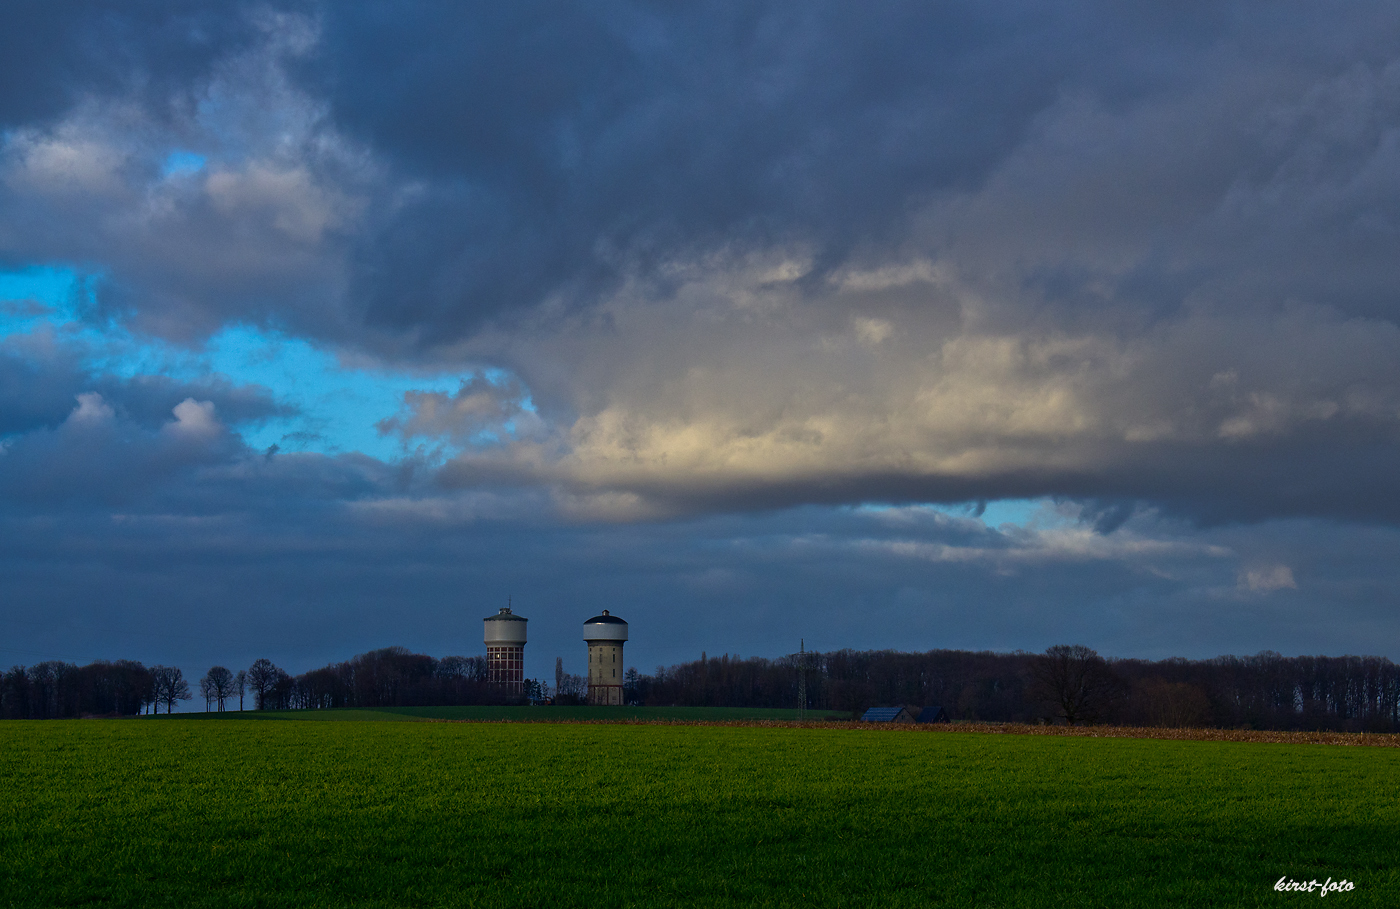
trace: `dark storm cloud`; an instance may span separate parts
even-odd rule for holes
[[[78,395],[77,405],[57,427],[37,429],[6,441],[0,473],[0,496],[8,502],[31,508],[66,507],[143,508],[160,499],[188,473],[219,464],[243,449],[241,441],[217,420],[214,404],[188,398],[176,405],[160,427],[153,430],[121,418],[99,393],[89,392]]]
[[[11,339],[0,343],[0,437],[46,426],[56,426],[74,409],[77,394],[87,389],[88,377],[77,353],[38,339],[31,339],[30,344],[20,344]]]
[[[283,6],[315,15],[280,17],[261,3],[175,16],[156,6],[26,7],[45,66],[10,82],[12,99],[50,98],[12,126],[45,127],[83,101],[135,104],[141,142],[159,138],[142,117],[162,124],[167,138],[262,159],[245,112],[228,111],[253,98],[273,131],[279,116],[304,136],[253,172],[240,172],[213,198],[190,198],[175,219],[84,245],[52,234],[6,245],[108,267],[114,302],[173,332],[182,322],[208,329],[208,318],[289,316],[309,330],[353,335],[355,320],[428,348],[468,335],[482,320],[558,298],[585,306],[602,290],[638,273],[663,282],[666,266],[723,249],[804,244],[816,260],[812,281],[857,253],[877,256],[908,241],[909,218],[949,193],[980,187],[1068,95],[1096,99],[1114,114],[1221,85],[1220,111],[1197,110],[1198,136],[1170,137],[1199,146],[1211,165],[1191,161],[1196,186],[1141,186],[1142,173],[1125,173],[1132,199],[1083,201],[1092,220],[1131,209],[1161,214],[1165,202],[1199,219],[1234,179],[1269,176],[1278,165],[1216,118],[1242,103],[1266,102],[1350,67],[1381,63],[1395,17],[1355,6],[1347,17],[1296,4],[1266,22],[1240,8],[1180,7],[1158,15],[1127,15],[1111,4],[1080,3],[1060,7],[898,4],[874,12],[834,3],[781,9],[729,3],[665,8],[642,4],[468,6],[424,4]],[[303,195],[297,218],[328,223],[326,196],[358,194],[365,217],[340,240],[302,229],[292,245],[247,241],[280,178],[282,192]],[[325,156],[338,131],[355,140],[387,167],[372,190]],[[344,270],[349,300],[323,291],[311,311],[292,301]],[[1252,98],[1231,98],[1233,74],[1272,80]],[[59,208],[65,220],[100,218],[105,208],[89,197],[83,209]],[[287,68],[304,94],[290,98],[278,85]],[[204,268],[179,263],[161,250],[175,243],[179,258],[206,258]],[[126,167],[149,167],[137,149],[126,148]],[[127,176],[139,194],[150,174]],[[287,231],[286,210],[268,219]],[[312,128],[324,103],[330,120]]]
[[[1062,304],[1107,279],[1123,283],[1128,299],[1165,295],[1171,309],[1202,280],[1257,301],[1306,290],[1357,312],[1391,311],[1378,297],[1397,274],[1376,225],[1395,222],[1394,193],[1336,184],[1332,178],[1363,168],[1380,146],[1397,94],[1367,82],[1389,62],[1400,17],[1384,5],[1328,9],[1294,3],[1261,18],[1244,6],[1176,6],[1169,12],[1130,15],[1113,4],[1026,5],[902,4],[871,10],[837,3],[783,7],[713,4],[667,7],[617,3],[565,8],[523,4],[487,9],[410,3],[393,9],[337,4],[324,10],[321,51],[303,60],[307,84],[329,101],[336,124],[384,156],[402,177],[426,182],[370,230],[355,256],[354,292],[369,322],[432,346],[471,332],[481,321],[553,298],[580,305],[629,275],[664,281],[664,267],[724,249],[803,246],[814,261],[811,282],[855,256],[881,258],[910,240],[911,218],[957,193],[977,190],[1044,129],[1083,130],[1072,156],[1100,154],[1116,181],[1085,185],[1082,174],[1031,173],[1022,211],[999,210],[989,225],[972,215],[969,233],[1009,234],[1014,258],[1027,232],[1009,219],[1030,216],[1030,232],[1094,232],[1094,246],[1158,243],[1129,273],[1106,275],[1096,252],[1033,265],[1024,277]],[[1087,118],[1075,123],[1074,99],[1088,101]],[[1070,177],[1076,196],[1062,196],[1059,177]],[[1338,267],[1317,278],[1319,259]]]
[[[1249,6],[1183,5],[1152,14],[1094,2],[1063,5],[891,4],[874,11],[831,2],[792,8],[719,3],[672,7],[638,4],[468,6],[448,4],[255,4],[172,12],[161,4],[24,4],[14,13],[0,103],[13,129],[47,130],[83,105],[135,107],[66,142],[115,140],[112,198],[11,199],[6,220],[25,223],[25,234],[3,240],[15,259],[44,254],[106,270],[111,305],[168,332],[210,330],[225,318],[283,319],[311,331],[352,338],[366,327],[427,349],[467,336],[484,321],[559,299],[584,307],[629,276],[667,283],[667,267],[723,250],[801,246],[814,262],[807,281],[818,281],[854,256],[877,261],[921,241],[910,222],[957,194],[976,192],[1030,148],[1040,168],[1016,184],[1022,207],[949,211],[962,225],[942,240],[972,259],[996,236],[1028,267],[1019,278],[1059,307],[1113,282],[1116,307],[1177,305],[1195,288],[1252,300],[1304,295],[1354,312],[1383,313],[1395,275],[1384,228],[1394,222],[1396,197],[1380,153],[1397,98],[1387,67],[1400,17],[1388,5],[1358,4],[1340,10],[1290,3],[1259,17]],[[183,139],[212,152],[223,179],[177,201],[177,210],[79,241],[62,226],[110,219],[110,205],[136,206],[169,144]],[[1032,141],[1047,129],[1078,132],[1068,162],[1099,151],[1114,180],[1088,185]],[[1089,245],[1035,262],[1046,232]],[[1107,270],[1097,258],[1126,240],[1137,263]],[[291,145],[258,148],[279,126],[292,125]],[[358,153],[380,165],[374,176],[345,172]],[[359,146],[327,154],[340,135]]]
[[[906,4],[871,11],[838,3],[779,8],[724,3],[670,7],[617,3],[578,7],[522,4],[484,9],[413,3],[393,10],[335,5],[325,13],[322,53],[312,59],[337,123],[428,186],[376,229],[358,255],[358,288],[371,323],[414,332],[428,344],[450,340],[489,318],[558,295],[578,303],[627,275],[720,249],[809,243],[820,261],[839,263],[854,250],[902,240],[909,214],[941,191],[978,185],[1068,84],[1110,93],[1151,91],[1152,78],[1124,59],[1124,37],[1087,8],[1052,17],[1031,8]]]
[[[0,128],[53,120],[84,99],[104,96],[122,99],[134,94],[159,110],[207,75],[214,61],[257,37],[257,30],[244,12],[229,4],[172,4],[142,0],[66,0],[60,4],[38,0],[12,0],[5,5],[5,28],[0,31]]]
[[[98,315],[171,337],[196,338],[232,321],[270,326],[410,364],[492,364],[512,372],[510,400],[414,392],[383,430],[463,442],[490,430],[498,444],[467,452],[436,477],[440,487],[489,493],[498,482],[542,489],[569,515],[620,519],[870,501],[949,501],[1047,495],[1104,503],[1095,524],[1108,532],[1141,502],[1209,524],[1295,515],[1395,522],[1400,498],[1389,462],[1400,417],[1400,337],[1395,330],[1400,228],[1400,14],[1391,5],[1180,5],[1154,12],[1108,4],[700,5],[326,5],[299,8],[241,7],[179,19],[145,7],[75,7],[72,24],[35,20],[36,41],[62,50],[39,67],[32,109],[11,80],[0,180],[0,258],[74,263],[101,275]],[[118,414],[157,434],[181,392],[147,383],[95,389]],[[210,387],[189,397],[212,401],[220,420],[254,419],[268,405]],[[8,404],[16,426],[55,426],[58,394]],[[167,166],[180,148],[203,157],[185,172]],[[98,60],[85,37],[101,33],[115,48]],[[526,412],[539,417],[527,433],[506,437]]]

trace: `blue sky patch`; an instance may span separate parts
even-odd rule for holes
[[[215,373],[238,385],[262,385],[280,402],[297,409],[294,415],[236,427],[248,445],[258,450],[315,451],[329,454],[356,451],[387,461],[405,454],[400,438],[381,434],[375,424],[401,411],[404,394],[411,391],[453,393],[477,371],[428,374],[387,369],[346,368],[335,352],[278,332],[247,325],[229,325],[209,339],[201,350],[189,350],[162,340],[134,335],[120,325],[98,328],[79,320],[78,303],[85,283],[70,269],[33,268],[22,271],[0,273],[0,338],[48,329],[59,330],[84,351],[86,366],[94,372],[130,378],[143,375],[163,375],[188,382]],[[504,384],[509,375],[501,369],[488,368],[478,371],[492,385]],[[500,442],[498,434],[487,433],[472,441],[485,445]],[[534,409],[528,398],[522,404],[527,411]]]
[[[207,162],[207,157],[196,153],[182,150],[177,150],[170,152],[163,163],[162,172],[162,177],[169,178],[192,174],[203,170]]]

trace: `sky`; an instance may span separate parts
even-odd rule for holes
[[[482,653],[481,620],[508,602],[530,620],[526,675],[584,670],[581,622],[605,607],[632,623],[627,662],[645,672],[707,652],[774,657],[806,648],[1030,650],[1081,642],[1110,657],[1400,653],[1400,9],[1389,3],[882,3],[153,3],[16,0],[0,48],[0,664],[128,658],[202,672],[267,657],[294,674],[391,644],[438,656]]]

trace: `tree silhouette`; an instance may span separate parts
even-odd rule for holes
[[[217,705],[218,711],[222,712],[225,708],[225,702],[232,697],[235,687],[235,676],[230,670],[221,666],[215,666],[210,669],[204,678],[200,682],[201,693],[206,697],[206,701],[213,700]]]
[[[1123,686],[1104,659],[1085,645],[1054,645],[1033,660],[1030,669],[1034,690],[1041,701],[1051,708],[1055,715],[1071,726],[1086,722],[1092,723],[1100,719],[1122,696]]]
[[[256,699],[256,709],[260,710],[265,709],[265,701],[267,694],[273,690],[277,685],[284,673],[269,660],[264,658],[260,658],[254,662],[247,672],[246,678],[248,687],[252,690]]]
[[[155,679],[155,696],[157,705],[164,704],[167,708],[167,714],[172,713],[176,702],[182,700],[188,700],[192,698],[188,683],[184,680],[182,670],[177,667],[156,666],[152,669]]]

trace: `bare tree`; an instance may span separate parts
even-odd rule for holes
[[[233,696],[235,688],[235,676],[230,670],[221,666],[215,666],[210,669],[204,678],[200,682],[201,693],[205,695],[207,704],[210,699],[217,704],[218,711],[224,711],[226,701]]]
[[[244,697],[247,686],[247,672],[241,669],[233,678],[233,688],[237,693],[239,700],[239,711],[244,711]]]
[[[562,657],[557,657],[555,669],[555,691],[556,695],[561,693],[565,674],[563,668]]]
[[[247,672],[247,684],[254,694],[256,699],[256,708],[260,710],[265,709],[265,700],[268,694],[276,688],[284,673],[269,660],[261,658],[254,662]]]
[[[266,693],[265,700],[271,700],[271,709],[292,709],[295,686],[295,681],[291,675],[281,668],[275,668],[275,679],[271,690]]]
[[[155,695],[157,704],[164,704],[167,708],[167,714],[173,713],[173,707],[177,701],[191,699],[192,695],[188,685],[183,676],[182,670],[177,667],[156,666],[152,669],[155,677]]]
[[[581,702],[586,698],[588,684],[586,676],[564,673],[556,689],[556,698],[562,697],[574,699]]]
[[[1106,661],[1093,650],[1083,645],[1054,645],[1032,660],[1030,671],[1035,692],[1041,701],[1051,708],[1055,716],[1064,719],[1067,724],[1092,723],[1100,719],[1122,696],[1123,686]]]
[[[471,678],[471,666],[468,658],[460,656],[454,656],[448,655],[437,661],[433,671],[434,676],[442,678],[460,679]]]

